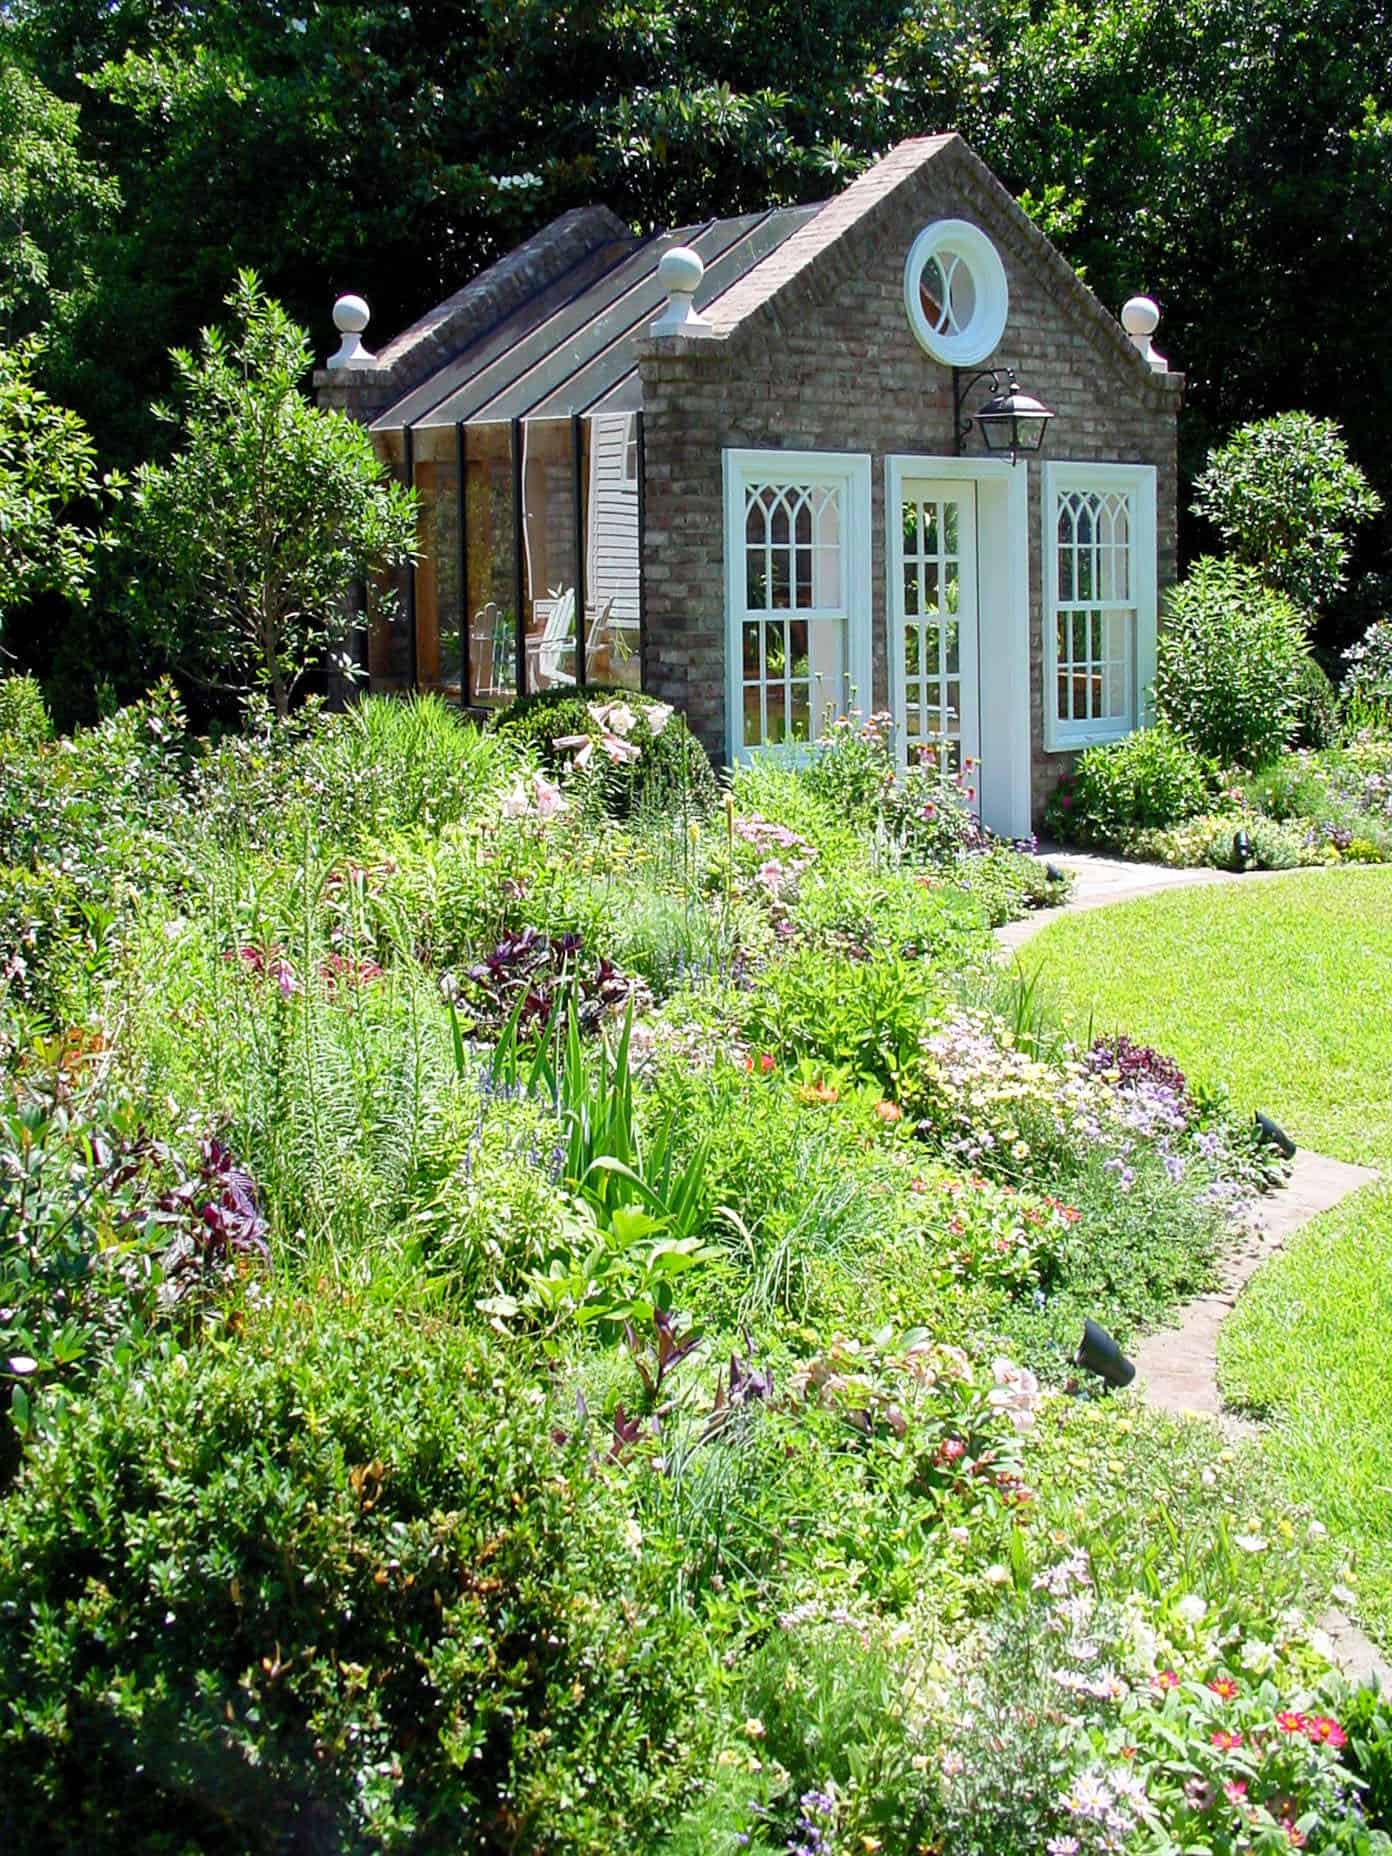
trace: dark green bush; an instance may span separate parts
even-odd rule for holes
[[[1304,615],[1290,598],[1265,586],[1257,570],[1231,561],[1202,559],[1169,595],[1157,647],[1156,711],[1198,751],[1223,763],[1257,767],[1286,750],[1295,731],[1308,646]]]
[[[1321,749],[1331,746],[1337,741],[1340,723],[1339,691],[1321,665],[1312,655],[1306,659],[1299,678],[1295,719],[1294,745],[1299,748]]]
[[[1348,1737],[1349,1751],[1345,1759],[1366,1788],[1361,1800],[1369,1827],[1392,1832],[1392,1705],[1386,1692],[1365,1685],[1355,1692],[1342,1714],[1342,1723]]]
[[[720,793],[709,760],[680,713],[633,691],[602,685],[580,693],[568,688],[553,688],[519,698],[495,716],[489,726],[500,735],[530,749],[549,772],[558,773],[575,759],[576,749],[558,749],[554,742],[586,735],[592,743],[586,770],[597,783],[605,810],[613,817],[626,818],[641,810],[702,814],[712,810]],[[629,732],[618,736],[640,751],[634,762],[612,762],[602,746],[606,731],[593,712],[613,704],[624,704],[635,719]],[[650,723],[651,715],[659,718],[656,733]]]
[[[249,1319],[243,1333],[150,1366],[136,1379],[109,1375],[30,1460],[0,1514],[0,1828],[11,1852],[431,1852],[607,1852],[633,1846],[681,1779],[690,1743],[682,1696],[703,1665],[670,1612],[655,1629],[644,1581],[661,1558],[626,1545],[621,1472],[604,1468],[601,1435],[566,1435],[537,1380],[490,1338],[389,1307],[301,1304],[281,1315]]]
[[[1115,742],[1087,748],[1080,757],[1072,774],[1063,780],[1049,802],[1047,820],[1050,830],[1063,841],[1121,847],[1133,831],[1168,827],[1205,811],[1213,784],[1213,768],[1172,729],[1161,724]]]

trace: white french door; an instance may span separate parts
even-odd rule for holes
[[[891,699],[901,760],[917,760],[925,751],[936,755],[945,772],[958,772],[966,760],[979,761],[977,510],[977,487],[974,481],[905,477],[888,512],[889,540],[888,604]],[[979,779],[966,782],[979,795]]]

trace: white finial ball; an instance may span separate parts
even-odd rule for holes
[[[341,334],[349,335],[354,334],[360,335],[366,328],[370,320],[370,307],[363,297],[351,294],[346,294],[337,299],[333,307],[333,320],[335,326]]]
[[[1136,337],[1148,337],[1154,335],[1160,320],[1160,310],[1154,299],[1139,294],[1127,301],[1121,312],[1121,323],[1127,334]]]
[[[672,293],[694,294],[704,275],[705,265],[698,253],[687,247],[675,247],[663,255],[657,268],[658,279],[665,289]]]

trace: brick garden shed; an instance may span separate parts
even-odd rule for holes
[[[554,685],[625,683],[680,706],[717,763],[764,751],[795,753],[847,707],[890,709],[901,756],[931,741],[946,760],[978,760],[981,815],[999,833],[1025,833],[1073,751],[1128,732],[1143,719],[1153,671],[1157,596],[1175,568],[1177,417],[1183,384],[1150,345],[1157,313],[1143,298],[1126,305],[1126,328],[1104,308],[958,136],[905,141],[829,203],[714,221],[640,239],[603,207],[577,210],[556,221],[373,355],[362,344],[366,305],[340,300],[341,350],[315,378],[319,399],[369,424],[383,453],[421,495],[421,561],[403,584],[398,622],[369,628],[373,686],[435,688],[478,710]],[[1013,381],[1053,417],[1009,427]]]

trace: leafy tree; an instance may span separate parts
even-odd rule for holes
[[[147,630],[180,668],[209,687],[242,694],[262,688],[283,716],[304,673],[345,645],[350,625],[344,598],[352,583],[410,559],[416,537],[413,493],[390,481],[365,430],[339,414],[316,409],[298,385],[311,362],[307,337],[263,291],[255,274],[244,270],[226,301],[237,322],[231,339],[215,327],[203,331],[199,355],[173,351],[181,407],[157,409],[179,432],[181,443],[169,462],[146,464],[136,474],[126,538],[145,580],[135,596]]]
[[[1236,559],[1256,569],[1262,579],[1313,611],[1326,605],[1345,585],[1350,546],[1349,529],[1377,513],[1382,503],[1347,451],[1336,422],[1302,413],[1287,413],[1240,427],[1224,445],[1210,453],[1206,468],[1196,481],[1193,509],[1217,530]]]
[[[79,110],[55,96],[11,58],[11,38],[0,30],[0,334],[12,341],[43,330],[46,338],[41,367],[50,378],[72,372],[76,324],[95,304],[104,238],[121,203],[118,185],[79,152]]]
[[[1157,715],[1198,753],[1222,764],[1260,767],[1288,748],[1298,723],[1309,648],[1302,611],[1285,595],[1263,584],[1255,570],[1235,561],[1203,558],[1169,594],[1158,642],[1155,693]]]
[[[54,403],[33,380],[42,345],[33,339],[7,348],[0,345],[0,614],[48,590],[79,598],[86,593],[96,541],[94,533],[70,518],[73,504],[96,498],[100,490],[93,442],[78,415]]]

